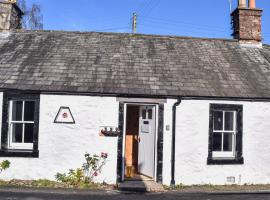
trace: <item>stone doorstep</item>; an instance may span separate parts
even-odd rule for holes
[[[141,192],[163,192],[165,191],[162,185],[162,184],[157,183],[151,180],[152,181],[146,181],[142,180],[144,181],[125,181],[121,183],[118,184],[118,188],[120,191],[124,191]]]

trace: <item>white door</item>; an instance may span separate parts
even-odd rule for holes
[[[155,106],[141,106],[140,109],[139,134],[139,138],[138,159],[138,169],[139,173],[150,177],[154,178],[155,156],[155,136],[156,128]]]

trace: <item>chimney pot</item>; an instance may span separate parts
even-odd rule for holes
[[[249,8],[251,9],[255,9],[256,7],[256,5],[255,0],[249,0]]]
[[[241,8],[246,8],[247,7],[246,2],[246,0],[238,0],[238,7]]]

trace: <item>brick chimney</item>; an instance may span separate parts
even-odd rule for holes
[[[23,13],[16,3],[16,0],[0,0],[0,32],[3,31],[7,31],[15,29],[20,29],[21,27],[21,20]]]
[[[239,0],[238,3],[238,7],[233,11],[231,15],[232,17],[232,27],[233,31],[232,36],[233,34],[234,39],[238,39],[241,44],[254,45],[261,45],[262,38],[261,23],[262,11],[261,9],[257,9],[255,5],[255,0],[249,0],[249,5],[247,8],[246,0]]]

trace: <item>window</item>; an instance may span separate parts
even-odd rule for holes
[[[1,149],[0,156],[5,156],[28,157],[38,157],[38,136],[39,114],[39,95],[35,94],[28,94],[14,93],[8,92],[4,93],[3,106],[2,135],[1,142]]]
[[[210,104],[209,135],[209,147],[208,160],[208,164],[243,164],[242,151],[242,109],[243,111],[242,105],[220,104]]]
[[[33,101],[17,101],[10,100],[9,103],[9,149],[33,149],[33,142],[34,124],[34,120],[35,102]]]

